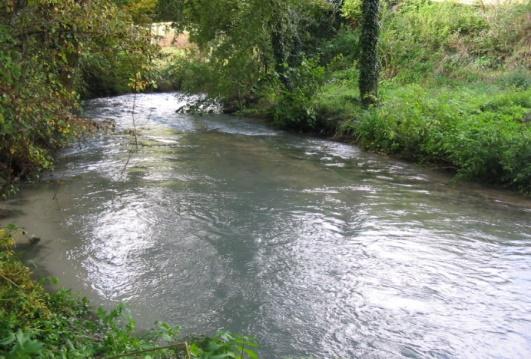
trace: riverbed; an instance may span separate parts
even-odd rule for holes
[[[26,261],[41,275],[57,276],[63,285],[90,298],[94,304],[109,307],[125,301],[142,329],[159,320],[181,325],[185,334],[210,334],[221,328],[257,337],[264,358],[531,358],[531,202],[515,194],[455,181],[447,174],[366,152],[349,144],[280,132],[254,120],[218,114],[188,115],[174,112],[190,99],[178,93],[132,95],[92,100],[85,104],[86,117],[115,120],[118,132],[87,139],[61,152],[55,170],[37,183],[26,185],[16,198],[1,204],[5,215],[0,224],[14,223],[41,237],[39,244],[23,253]]]

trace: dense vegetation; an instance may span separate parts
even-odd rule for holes
[[[380,8],[380,41],[378,49],[381,76],[378,103],[365,110],[361,105],[358,84],[359,79],[361,4],[360,0],[332,1],[273,1],[233,0],[195,1],[163,0],[170,12],[164,15],[176,21],[178,30],[187,30],[197,49],[177,58],[162,72],[165,80],[171,80],[176,88],[192,92],[203,91],[223,102],[227,110],[271,118],[276,125],[298,131],[307,131],[353,139],[366,148],[436,165],[456,172],[460,177],[506,186],[526,192],[531,192],[531,73],[530,4],[507,4],[495,6],[474,6],[424,0],[383,1]]]
[[[78,1],[72,0],[46,0],[30,1],[10,0],[0,4],[0,61],[2,68],[0,75],[0,192],[19,178],[27,177],[37,169],[51,168],[53,151],[63,145],[78,133],[83,122],[76,119],[81,97],[112,94],[128,91],[132,81],[137,88],[141,86],[156,50],[150,43],[150,32],[147,28],[133,24],[130,15],[117,7],[109,0]]]
[[[493,6],[474,6],[424,0],[391,0],[379,1],[333,0],[5,0],[0,7],[0,194],[11,191],[15,182],[53,166],[53,153],[92,126],[79,117],[82,98],[147,90],[155,78],[183,91],[202,92],[222,102],[226,111],[266,117],[279,127],[355,140],[365,148],[447,168],[462,177],[531,192],[531,3],[522,3]],[[211,338],[184,340],[177,328],[164,324],[142,336],[136,334],[134,321],[122,310],[92,312],[87,302],[65,291],[49,292],[31,278],[31,271],[19,260],[13,250],[12,228],[0,228],[0,358],[50,357],[88,357],[136,354],[151,357],[256,357],[251,340],[223,333]],[[194,46],[169,60],[154,62],[160,53],[152,43],[149,25],[154,19],[174,22],[177,31],[188,31]],[[362,13],[377,12],[381,23],[372,22],[372,31],[362,32]],[[374,75],[367,89],[359,78],[364,68]],[[379,39],[377,48],[364,46],[364,38]],[[360,96],[360,86],[372,96]],[[379,66],[365,60],[378,58]]]

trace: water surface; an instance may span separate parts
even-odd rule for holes
[[[1,205],[11,214],[0,223],[14,222],[43,237],[39,246],[24,254],[39,272],[58,276],[64,285],[89,296],[96,304],[111,306],[126,301],[143,328],[160,319],[184,326],[186,333],[212,333],[221,328],[256,336],[261,343],[264,358],[300,357],[337,358],[531,358],[531,204],[510,194],[452,182],[449,177],[409,164],[360,151],[357,147],[331,141],[290,135],[249,120],[221,115],[192,116],[174,113],[187,99],[179,94],[152,94],[93,100],[86,105],[88,117],[117,120],[119,134],[102,135],[63,151],[56,170],[39,183],[27,186],[17,198]],[[133,118],[138,131],[138,149],[130,132]]]

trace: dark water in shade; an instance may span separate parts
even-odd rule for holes
[[[186,333],[211,333],[221,328],[254,335],[261,341],[263,358],[302,357],[329,358],[531,358],[531,203],[515,195],[452,182],[449,178],[413,165],[362,152],[356,147],[331,141],[301,137],[279,132],[252,121],[220,115],[191,116],[174,114],[186,98],[175,94],[137,95],[135,119],[139,132],[139,150],[128,155],[135,145],[129,134],[104,135],[63,151],[57,170],[40,183],[28,186],[16,199],[1,205],[11,216],[0,219],[0,223],[14,222],[43,237],[39,246],[25,255],[40,273],[57,275],[64,285],[86,294],[97,304],[109,306],[126,301],[143,328],[160,319],[184,326]],[[115,118],[119,129],[131,128],[133,95],[91,101],[86,113],[94,118]]]

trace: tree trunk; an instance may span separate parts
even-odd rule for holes
[[[359,86],[361,101],[364,106],[368,106],[377,102],[378,88],[378,83],[379,67],[377,50],[379,31],[379,0],[363,0],[362,7],[362,26],[360,40],[361,48]]]
[[[275,70],[278,75],[281,82],[290,90],[291,86],[288,76],[286,74],[286,69],[288,57],[287,54],[284,35],[281,30],[274,27],[280,24],[275,24],[272,28],[271,38]]]

